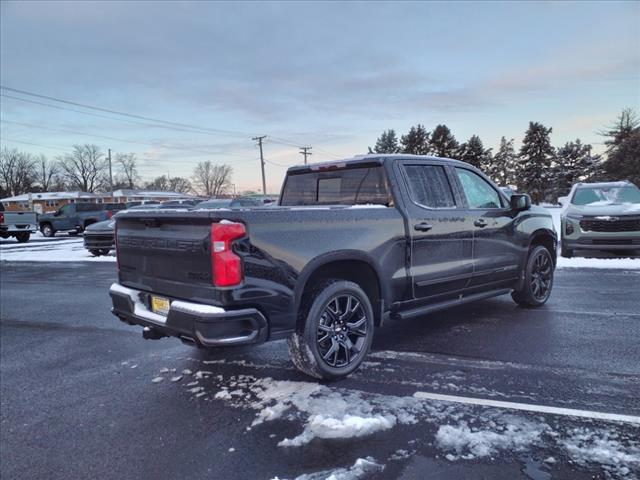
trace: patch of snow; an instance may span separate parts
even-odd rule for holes
[[[152,379],[153,384],[154,383],[158,383],[163,381],[163,377],[156,377]]]
[[[181,380],[183,378],[182,375],[177,375],[179,376],[175,376],[171,378],[171,382],[177,382]]]
[[[436,434],[436,443],[444,450],[455,450],[457,457],[468,459],[468,453],[475,457],[485,457],[495,454],[499,450],[521,451],[531,446],[541,443],[543,433],[551,429],[547,424],[534,422],[510,415],[504,415],[502,419],[502,425],[490,428],[470,427],[467,422],[461,421],[456,425],[446,425],[440,426]]]
[[[617,433],[605,431],[592,431],[586,428],[576,428],[568,438],[558,441],[566,450],[573,461],[582,466],[592,463],[599,464],[606,470],[618,476],[625,476],[631,471],[640,471],[640,445],[637,440],[630,444],[623,442]]]
[[[358,480],[375,473],[383,472],[384,465],[378,464],[373,457],[368,457],[364,458],[358,458],[352,466],[345,468],[340,468],[305,474],[296,477],[295,480]],[[279,477],[275,477],[271,480],[280,480]]]

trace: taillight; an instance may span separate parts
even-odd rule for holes
[[[213,284],[218,287],[225,287],[237,285],[242,281],[242,270],[241,259],[231,249],[233,240],[237,239],[244,236],[246,232],[244,225],[239,223],[227,222],[222,223],[216,223],[211,225],[211,246],[212,280]]]
[[[4,214],[2,213],[0,213],[0,223],[4,223]]]
[[[113,212],[111,211],[107,211],[107,219],[111,219],[113,215]]]
[[[119,259],[118,238],[118,226],[116,221],[114,228],[114,239],[115,243],[116,259],[117,270],[119,273],[120,268],[119,267]]]

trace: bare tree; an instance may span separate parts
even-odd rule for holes
[[[232,166],[226,165],[213,165],[209,160],[198,164],[194,171],[193,177],[194,183],[197,189],[207,196],[217,196],[226,192],[231,185]]]
[[[188,179],[180,177],[172,177],[168,179],[169,186],[169,190],[180,193],[188,193],[192,191],[192,184]]]
[[[14,149],[9,149],[5,148],[0,153],[0,186],[7,194],[12,196],[27,192],[31,189],[35,181],[36,171],[36,163],[31,155]]]
[[[84,145],[74,145],[73,153],[66,155],[58,160],[62,174],[70,187],[83,191],[92,192],[96,190],[104,179],[107,167],[99,147],[95,145],[86,144]]]
[[[146,190],[163,191],[170,191],[169,185],[169,181],[167,176],[164,175],[157,177],[150,182],[145,185]]]
[[[43,192],[50,191],[52,186],[56,183],[56,178],[59,172],[59,167],[56,162],[48,160],[45,156],[41,154],[36,161],[36,180]]]
[[[137,159],[135,153],[130,153],[126,154],[118,154],[116,157],[116,162],[119,167],[121,177],[118,182],[127,185],[129,189],[133,189],[140,178],[137,167]]]

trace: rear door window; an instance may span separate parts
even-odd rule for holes
[[[339,205],[375,204],[389,206],[391,199],[388,191],[384,172],[381,166],[335,170],[328,172],[318,172],[314,171],[288,175],[282,195],[281,205],[286,206]]]
[[[455,208],[456,205],[452,189],[443,166],[437,165],[405,165],[404,168],[409,185],[411,197],[414,202],[422,206],[430,208]]]

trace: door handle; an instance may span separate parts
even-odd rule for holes
[[[430,224],[425,222],[423,222],[414,225],[414,230],[419,231],[423,231],[425,232],[430,230],[434,227]]]
[[[487,222],[485,219],[481,218],[478,219],[474,221],[474,225],[478,227],[483,228],[487,226]]]

